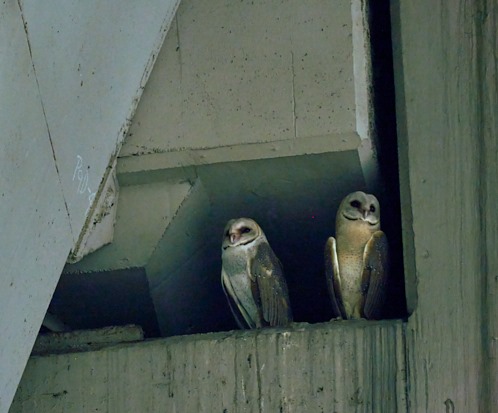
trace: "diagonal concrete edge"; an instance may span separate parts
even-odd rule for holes
[[[0,116],[2,139],[0,155],[0,220],[2,231],[0,239],[0,363],[3,373],[0,379],[0,413],[7,412],[66,259],[83,226],[101,186],[106,169],[116,156],[157,54],[178,4],[178,0],[150,2],[148,6],[119,3],[119,20],[111,7],[101,2],[91,3],[51,1],[42,5],[32,1],[4,2],[0,6],[0,94],[8,103]],[[77,169],[78,156],[82,158],[81,169]],[[144,16],[154,16],[144,21]]]

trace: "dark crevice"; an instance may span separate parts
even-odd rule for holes
[[[369,1],[369,23],[370,27],[373,97],[378,161],[381,179],[383,186],[379,195],[382,207],[382,215],[390,219],[383,219],[383,230],[388,235],[391,253],[392,276],[388,295],[389,299],[386,318],[402,318],[407,316],[405,289],[401,224],[400,195],[400,187],[395,99],[393,58],[391,34],[390,2],[386,0]]]

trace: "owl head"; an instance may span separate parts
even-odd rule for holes
[[[263,234],[263,233],[259,225],[253,220],[249,218],[239,218],[235,219],[229,220],[225,227],[224,232],[222,246],[223,250],[229,247],[234,247],[248,244]]]
[[[338,218],[352,221],[363,221],[372,226],[380,227],[380,206],[378,200],[374,195],[365,193],[361,191],[356,191],[346,196],[342,201],[337,212]]]

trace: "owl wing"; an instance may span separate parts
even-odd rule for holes
[[[389,274],[389,251],[387,237],[382,231],[376,231],[367,243],[364,250],[363,259],[363,269],[361,289],[364,296],[363,316],[368,319],[379,319],[382,315],[382,309],[386,295],[386,291]]]
[[[253,286],[253,294],[256,302],[260,304],[263,319],[271,326],[281,326],[289,324],[292,320],[292,314],[286,281],[285,280],[281,263],[276,256],[268,243],[262,242],[257,245],[254,258],[251,264],[251,274],[254,281]]]
[[[329,237],[325,245],[324,257],[325,263],[325,269],[327,285],[331,300],[332,310],[335,317],[339,317],[346,318],[346,315],[342,299],[341,290],[341,282],[336,246],[336,241],[334,237]]]
[[[251,323],[247,321],[249,318],[246,311],[238,300],[229,281],[228,277],[222,268],[222,287],[225,294],[231,311],[239,328],[242,329],[255,328],[254,322]],[[246,313],[247,317],[244,316]]]

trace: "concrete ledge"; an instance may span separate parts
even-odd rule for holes
[[[100,329],[57,333],[51,333],[39,335],[33,348],[32,355],[52,354],[74,352],[97,350],[107,346],[125,342],[134,342],[144,340],[144,334],[141,326],[130,325],[128,326],[113,326]]]
[[[146,153],[138,155],[121,157],[117,165],[120,181],[123,175],[139,173],[145,171],[153,171],[177,168],[194,165],[205,165],[230,161],[242,161],[258,159],[268,159],[289,156],[296,156],[306,154],[316,154],[332,152],[358,151],[362,143],[360,136],[355,133],[340,133],[321,136],[288,139],[279,141],[251,143],[221,146],[209,148],[186,149],[170,151],[159,151],[152,153]]]
[[[401,321],[368,322],[364,321],[339,321],[314,325],[298,324],[288,329],[269,329],[257,331],[237,331],[177,337],[116,346],[91,352],[32,357],[27,366],[10,412],[87,412],[91,411],[112,412],[240,412],[406,412],[405,389],[404,327]]]

